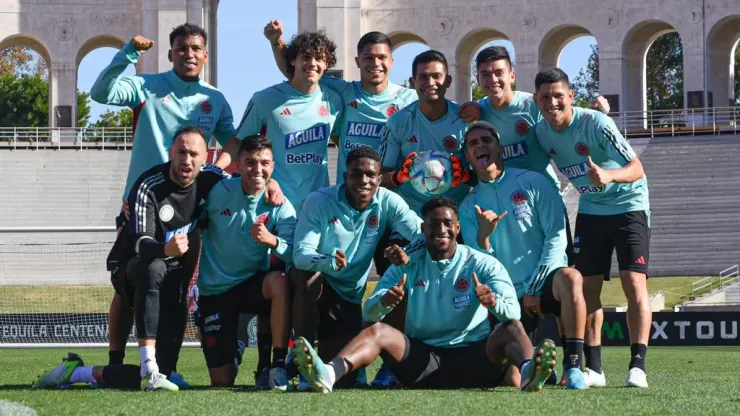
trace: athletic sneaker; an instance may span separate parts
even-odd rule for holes
[[[295,364],[294,357],[294,348],[289,346],[287,353],[285,363],[285,368],[287,372],[287,378],[292,379],[299,375]]]
[[[598,373],[588,368],[586,368],[584,372],[584,377],[589,387],[605,387],[606,383],[605,377],[604,373]]]
[[[537,392],[541,391],[546,381],[550,376],[555,365],[557,356],[554,342],[549,339],[544,339],[535,349],[532,357],[521,369],[521,389],[530,392]]]
[[[177,385],[168,380],[166,376],[158,372],[152,371],[147,374],[142,380],[142,386],[143,390],[148,392],[155,391],[165,391],[176,392],[180,390]]]
[[[551,374],[549,378],[545,381],[545,385],[558,385],[558,375],[559,375],[556,369],[553,369]],[[563,379],[565,379],[565,374],[563,374]]]
[[[331,393],[333,384],[330,380],[329,370],[310,344],[305,338],[301,337],[296,342],[295,353],[295,359],[298,364],[299,371],[307,380],[312,390],[324,393]]]
[[[269,387],[274,390],[286,391],[288,386],[288,379],[286,369],[281,367],[276,367],[269,370]]]
[[[355,383],[355,388],[368,388],[369,386],[367,380],[367,376],[366,369],[367,368],[363,367],[358,370],[358,372],[357,377]]]
[[[387,388],[399,387],[402,385],[387,365],[384,362],[379,369],[374,380],[371,385],[371,387],[376,388],[389,389]]]
[[[255,387],[259,390],[263,390],[270,389],[270,368],[266,367],[259,371],[260,372],[254,371],[255,380]]]
[[[242,362],[242,360],[243,354],[246,348],[246,344],[242,341],[241,340],[237,340],[237,348],[234,355],[235,365],[238,368]]]
[[[583,390],[588,389],[588,385],[586,381],[582,371],[578,368],[573,367],[567,370],[566,374],[567,378],[567,388],[574,390]]]
[[[626,387],[632,387],[647,388],[648,384],[645,372],[639,368],[634,367],[629,370],[626,381]]]
[[[299,382],[297,388],[296,386],[296,391],[301,392],[306,392],[311,390],[311,386],[310,385],[306,379],[302,374],[299,374],[298,379],[299,377]]]
[[[169,380],[173,383],[178,386],[178,388],[183,390],[191,388],[190,384],[186,381],[184,380],[184,376],[180,373],[172,370]]]
[[[79,355],[70,352],[66,358],[63,358],[61,364],[41,376],[33,383],[32,387],[35,389],[62,388],[68,387],[70,378],[76,368],[85,366]]]

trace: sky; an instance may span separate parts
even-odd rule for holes
[[[221,0],[218,12],[218,87],[225,95],[232,108],[237,123],[240,118],[249,100],[254,93],[284,80],[273,60],[271,49],[262,32],[266,23],[273,19],[282,20],[286,41],[297,31],[297,9],[296,0],[247,1],[241,0]],[[78,89],[89,92],[92,85],[99,74],[110,62],[117,50],[112,48],[100,48],[91,52],[82,60],[78,72]],[[570,42],[561,53],[560,64],[564,71],[573,79],[587,63],[591,44],[595,43],[595,37],[581,37]],[[412,58],[429,47],[422,44],[406,44],[394,51],[394,66],[390,76],[392,82],[401,83],[410,77]],[[91,121],[97,120],[100,114],[107,109],[118,110],[119,108],[92,103]],[[510,42],[504,41],[497,41],[492,43],[506,46],[515,59],[515,52]],[[128,75],[136,73],[131,65],[124,74]]]

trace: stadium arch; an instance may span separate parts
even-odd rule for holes
[[[50,50],[42,40],[32,35],[23,33],[25,34],[17,34],[9,35],[0,41],[0,51],[12,47],[26,47],[38,53],[46,63],[48,71],[48,95],[49,117],[49,122],[52,122],[54,114],[52,103],[53,102],[52,98],[55,92],[55,80],[52,74],[52,56]]]
[[[491,41],[502,40],[510,41],[510,38],[501,31],[490,27],[483,27],[474,29],[465,34],[459,41],[455,50],[455,76],[453,76],[453,82],[456,87],[458,102],[466,102],[472,99],[471,85],[474,75],[472,72],[472,63],[478,50]]]
[[[708,33],[706,41],[707,59],[706,73],[711,75],[708,80],[709,101],[718,107],[734,106],[737,99],[734,90],[735,77],[739,75],[734,72],[735,65],[734,54],[740,40],[740,14],[724,17],[714,24]]]

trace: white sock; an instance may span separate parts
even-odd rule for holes
[[[156,353],[155,346],[145,346],[139,348],[141,367],[140,374],[143,379],[147,374],[153,372],[159,372],[158,366],[156,360]]]
[[[93,366],[86,366],[84,367],[79,367],[75,369],[70,378],[70,383],[96,383],[97,381],[93,376]]]
[[[330,385],[333,386],[336,380],[336,376],[333,364],[330,363],[325,366],[328,370],[328,374]]]

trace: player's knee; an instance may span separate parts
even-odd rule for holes
[[[289,277],[290,282],[295,292],[296,296],[311,296],[312,299],[317,299],[320,293],[322,280],[321,277],[321,273],[317,272],[304,271],[295,269],[290,272]]]
[[[214,387],[233,387],[235,382],[235,377],[231,368],[225,368],[230,366],[225,366],[218,368],[209,370],[210,374],[211,384]]]
[[[158,288],[162,281],[166,272],[167,266],[163,259],[157,258],[149,261],[139,258],[131,273],[135,276],[137,284],[147,288]]]
[[[389,325],[379,322],[371,325],[364,330],[365,334],[369,337],[375,339],[384,339],[388,335],[388,331],[393,329]]]
[[[573,268],[565,268],[559,271],[559,277],[565,290],[569,293],[573,293],[574,291],[579,292],[583,292],[583,278],[580,272]]]
[[[500,323],[494,332],[495,336],[492,332],[490,339],[499,339],[507,341],[524,338],[528,338],[524,327],[521,321],[517,320],[511,320],[511,321]]]
[[[289,287],[287,279],[284,273],[275,271],[275,272],[269,272],[265,278],[265,283],[269,292],[273,297],[277,297],[286,298],[289,292]]]

